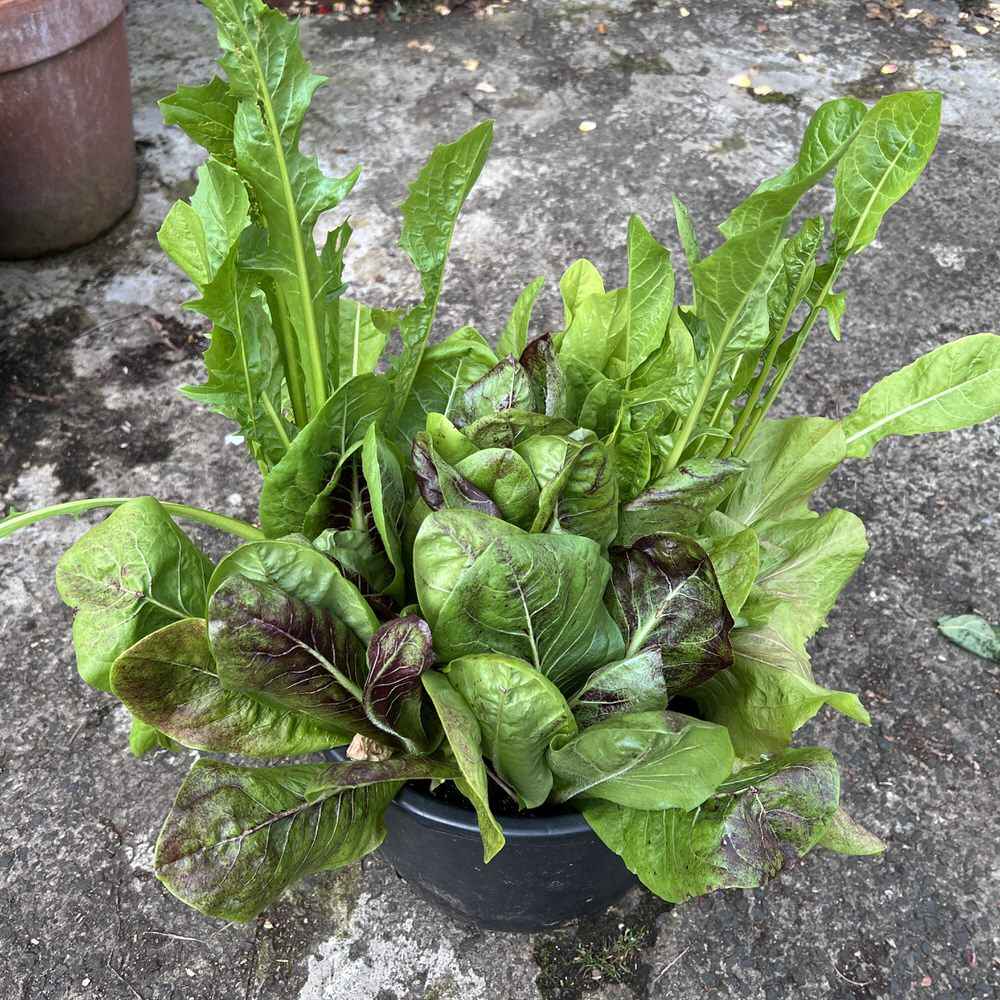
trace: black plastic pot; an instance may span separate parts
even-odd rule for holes
[[[602,913],[638,883],[619,857],[602,844],[579,813],[569,810],[543,818],[499,817],[507,846],[487,864],[483,863],[482,846],[474,811],[443,801],[411,782],[404,787],[385,813],[386,836],[379,853],[416,892],[451,915],[489,929],[526,932],[554,927],[575,919]],[[329,755],[343,761],[343,751],[334,749]]]

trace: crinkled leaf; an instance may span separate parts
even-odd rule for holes
[[[836,508],[817,518],[775,522],[760,531],[760,563],[758,576],[742,614],[753,620],[765,619],[773,609],[781,605],[793,611],[797,632],[805,640],[826,624],[826,617],[840,593],[864,558],[868,548],[863,521],[850,512]]]
[[[483,760],[482,733],[479,723],[465,700],[455,689],[444,674],[437,671],[430,671],[422,675],[422,683],[437,712],[448,744],[462,775],[455,783],[475,808],[483,844],[484,862],[488,863],[504,846],[505,841],[502,829],[490,810],[487,773]]]
[[[701,373],[692,337],[678,310],[674,309],[671,314],[666,335],[660,347],[634,374],[631,380],[630,398],[635,406],[642,405],[661,404],[678,413],[686,413],[693,403],[698,390]]]
[[[534,401],[533,386],[526,371],[513,357],[506,357],[466,389],[451,414],[454,424],[461,428],[473,423],[479,419],[509,410],[532,410]]]
[[[760,543],[756,532],[716,510],[707,519],[702,529],[708,533],[698,541],[708,554],[727,605],[734,618],[739,614],[757,577],[760,565]]]
[[[642,536],[662,532],[690,533],[732,493],[746,468],[746,463],[737,459],[706,459],[692,458],[652,483],[645,491],[622,507],[617,543],[627,546]]]
[[[501,356],[512,355],[516,357],[520,356],[528,343],[528,330],[535,301],[545,282],[545,277],[537,277],[522,292],[518,298],[497,343],[497,351]]]
[[[662,659],[658,650],[649,649],[623,660],[601,667],[592,674],[570,701],[573,714],[581,728],[602,720],[610,715],[628,712],[642,712],[666,709],[668,700]]]
[[[377,726],[401,740],[410,752],[427,752],[431,747],[431,741],[423,725],[421,675],[432,666],[434,659],[431,632],[428,624],[415,614],[390,621],[377,630],[369,643],[367,656],[369,672],[363,688],[363,704],[370,720]]]
[[[500,509],[494,502],[490,495],[460,474],[457,470],[435,453],[425,434],[419,434],[412,440],[411,459],[421,497],[431,510],[449,509],[478,511],[492,517],[501,517]]]
[[[858,253],[874,240],[882,219],[889,208],[911,188],[925,167],[936,144],[940,124],[941,94],[933,91],[913,91],[886,95],[867,113],[853,142],[839,163],[835,178],[836,202],[832,224],[837,254]]]
[[[640,811],[605,802],[586,802],[583,807],[584,816],[603,842],[618,855],[651,891],[667,901],[677,902],[722,888],[756,888],[775,876],[790,861],[805,854],[822,837],[837,809],[839,798],[839,773],[829,751],[807,748],[791,751],[738,773],[697,810]]]
[[[397,419],[403,414],[419,371],[427,342],[435,316],[443,281],[445,265],[458,215],[485,163],[492,140],[493,122],[485,121],[476,126],[455,142],[437,146],[413,184],[402,207],[403,225],[400,244],[419,273],[424,296],[422,301],[403,317],[400,326],[403,348],[393,367],[393,417]]]
[[[576,737],[556,739],[547,757],[555,779],[553,800],[560,803],[574,797],[597,798],[642,810],[693,809],[702,804],[731,773],[734,759],[731,743],[725,728],[670,711],[651,711],[613,715],[582,730]]]
[[[238,921],[250,920],[280,895],[289,884],[308,874],[340,868],[375,850],[385,837],[382,814],[402,784],[401,780],[351,787],[311,802],[305,798],[306,789],[321,778],[325,764],[251,768],[205,759],[196,762],[183,782],[157,842],[154,859],[156,875],[174,896],[209,916]]]
[[[429,413],[427,417],[426,435],[434,451],[450,464],[455,465],[476,452],[478,447],[444,415],[437,413]]]
[[[835,99],[822,104],[813,115],[806,128],[796,163],[780,174],[765,181],[743,202],[735,208],[720,226],[720,231],[728,238],[753,230],[774,220],[787,218],[804,193],[814,186],[844,157],[861,127],[869,108],[860,101],[849,97]]]
[[[463,429],[465,435],[480,448],[501,447],[513,448],[521,441],[535,434],[569,434],[575,429],[568,420],[558,417],[552,417],[526,410],[511,409],[489,416],[483,417]]]
[[[73,624],[73,638],[79,673],[88,684],[101,690],[109,690],[111,666],[117,656],[144,636],[177,620],[204,616],[211,563],[195,547],[153,497],[141,497],[123,503],[109,517],[89,530],[64,553],[57,564],[56,583],[61,599],[77,612]]]
[[[529,534],[506,522],[472,511],[440,511],[430,515],[419,529],[413,555],[416,589],[424,616],[432,628],[436,652],[443,661],[478,653],[502,653],[526,660],[563,690],[573,687],[594,668],[622,655],[623,641],[602,600],[610,569],[596,542],[570,534]]]
[[[205,619],[186,619],[167,626],[141,640],[117,657],[111,672],[111,690],[138,719],[185,746],[200,750],[256,757],[291,756],[325,750],[337,742],[339,730],[329,730],[311,718],[240,691],[227,689],[222,685],[210,650]]]
[[[490,496],[495,503],[502,519],[525,529],[530,529],[538,510],[539,500],[539,487],[527,462],[515,451],[509,448],[487,448],[476,452],[461,460],[456,467],[457,474]]]
[[[787,328],[795,309],[812,292],[818,271],[815,264],[815,258],[823,239],[824,227],[821,216],[805,219],[797,233],[784,243],[781,254],[781,266],[768,294],[768,308],[770,320],[770,332],[773,337],[781,336]]]
[[[755,525],[790,514],[799,517],[810,516],[806,501],[845,457],[846,447],[844,433],[839,422],[817,417],[793,417],[788,419],[763,421],[742,457],[748,467],[723,509],[728,516],[747,525]]]
[[[618,482],[620,499],[630,501],[640,494],[648,484],[652,471],[652,451],[648,434],[641,431],[635,432],[625,431],[616,438],[612,445],[615,473]],[[618,529],[621,533],[620,517]]]
[[[877,443],[885,437],[946,431],[968,426],[1000,416],[1000,335],[982,332],[939,347],[878,382],[861,397],[857,409],[842,420],[848,457],[865,458]]]
[[[366,374],[344,383],[296,437],[283,458],[264,479],[260,499],[260,517],[262,528],[268,536],[274,538],[303,530],[310,510],[334,478],[341,462],[351,449],[361,444],[369,426],[384,415],[389,405],[391,393],[389,382],[382,376]]]
[[[728,728],[738,757],[751,760],[762,754],[780,752],[789,744],[792,734],[827,704],[843,714],[865,725],[870,724],[870,717],[855,694],[825,688],[814,681],[803,639],[797,638],[798,629],[791,608],[777,608],[768,624],[733,630],[732,643],[735,661],[730,669],[720,672],[705,683],[688,692],[703,716]]]
[[[483,755],[490,760],[498,776],[516,791],[522,808],[536,808],[546,800],[552,787],[552,775],[545,758],[550,741],[557,736],[568,736],[576,733],[576,724],[564,697],[552,683],[527,662],[516,658],[490,653],[459,658],[448,664],[446,671],[449,681],[465,700],[481,727]]]
[[[733,658],[729,635],[734,623],[722,595],[713,567],[706,553],[693,539],[680,535],[661,534],[640,539],[630,548],[615,547],[611,549],[612,583],[606,598],[611,614],[626,638],[626,654],[630,656],[646,649],[658,649],[662,658],[668,693],[672,695],[698,684],[731,665]]]
[[[316,801],[350,788],[357,788],[388,782],[455,779],[460,773],[456,765],[448,761],[426,756],[397,756],[382,760],[349,760],[330,764],[324,767],[316,779],[306,787],[304,795],[310,801]]]
[[[978,614],[957,615],[938,618],[937,624],[941,634],[960,647],[986,659],[1000,662],[1000,628],[993,626]]]
[[[221,78],[215,76],[208,84],[192,87],[181,85],[173,94],[161,99],[158,103],[165,125],[178,125],[194,142],[203,147],[217,160],[229,166],[235,166],[235,152],[233,146],[234,120],[238,101]]]

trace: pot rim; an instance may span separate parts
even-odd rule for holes
[[[475,811],[471,807],[462,807],[437,798],[407,782],[390,804],[427,823],[480,836]],[[517,840],[534,840],[560,837],[597,836],[581,814],[570,806],[564,813],[543,817],[497,816],[497,820],[506,838]],[[346,760],[346,745],[327,751],[341,760]]]

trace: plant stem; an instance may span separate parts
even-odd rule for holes
[[[676,467],[682,456],[685,448],[697,423],[698,418],[706,402],[720,365],[725,342],[722,342],[713,354],[709,367],[692,407],[689,411],[679,434],[669,454],[664,472],[670,472]]]
[[[123,497],[99,497],[71,501],[13,515],[0,521],[0,538],[6,537],[21,529],[51,517],[62,516],[75,516],[93,509],[118,507],[133,498]],[[199,522],[247,540],[262,540],[266,537],[261,530],[245,522],[221,514],[179,503],[161,501],[161,505],[171,516]]]
[[[298,346],[289,322],[286,307],[281,293],[273,279],[267,278],[262,283],[276,336],[281,360],[296,425],[301,428],[307,424],[309,419],[299,354]]]
[[[845,261],[844,259],[837,259],[826,282],[802,325],[794,336],[795,340],[790,355],[772,382],[762,402],[756,407],[744,434],[733,453],[738,457],[745,451],[761,423],[769,410],[796,362],[816,320],[823,309],[826,298],[838,278]]]

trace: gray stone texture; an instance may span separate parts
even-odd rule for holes
[[[859,690],[874,716],[871,730],[824,712],[799,735],[834,749],[843,765],[845,805],[890,845],[885,859],[871,861],[816,854],[762,891],[721,893],[671,910],[638,890],[604,920],[532,938],[485,933],[432,912],[378,858],[298,885],[254,924],[228,926],[185,909],[151,875],[152,843],[191,755],[128,756],[125,712],[77,678],[69,638],[71,615],[54,593],[55,560],[86,525],[59,519],[1,544],[0,631],[0,997],[172,1000],[483,1000],[686,998],[979,998],[1000,996],[998,699],[1000,668],[949,645],[934,630],[936,616],[976,608],[1000,618],[999,424],[944,436],[884,443],[867,463],[849,462],[822,491],[821,503],[851,508],[867,522],[872,552],[813,647],[816,675],[827,684]],[[946,95],[939,151],[916,189],[890,214],[876,245],[849,266],[845,342],[814,336],[780,410],[837,416],[876,378],[960,334],[998,326],[1000,26],[984,37],[970,30],[983,3],[923,2],[940,21],[870,19],[854,0],[797,0],[791,8],[732,0],[678,2],[537,0],[499,6],[490,17],[461,13],[383,24],[318,17],[302,22],[305,50],[332,83],[318,95],[303,140],[333,172],[366,165],[348,206],[356,232],[350,291],[377,305],[410,302],[418,285],[396,243],[404,187],[435,142],[454,137],[486,115],[497,118],[495,151],[458,227],[439,330],[467,322],[494,336],[520,288],[539,273],[551,278],[539,315],[551,327],[560,317],[554,284],[566,263],[586,254],[616,281],[623,277],[625,220],[633,210],[672,245],[671,192],[686,201],[705,240],[734,202],[791,158],[809,113],[821,100],[850,92],[869,99],[898,88],[939,87]],[[253,519],[258,478],[225,423],[172,391],[199,376],[200,320],[180,307],[192,291],[159,250],[153,234],[172,200],[190,194],[200,151],[160,123],[156,98],[212,74],[214,39],[206,12],[190,0],[133,0],[128,16],[142,193],[133,212],[102,239],[75,252],[0,268],[0,500],[21,509],[90,494],[155,494]],[[595,970],[590,960],[623,933],[637,944],[621,977]],[[759,101],[726,81],[750,70],[785,99]],[[191,531],[215,555],[226,540]]]

